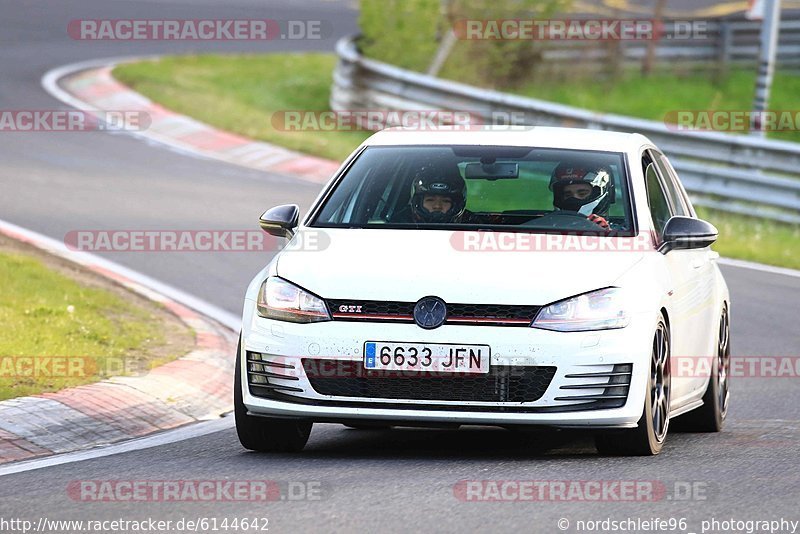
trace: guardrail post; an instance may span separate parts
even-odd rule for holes
[[[760,52],[758,78],[753,108],[754,113],[752,124],[753,129],[752,134],[766,138],[766,133],[763,129],[762,118],[761,114],[767,110],[774,73],[780,23],[780,0],[765,0],[765,12],[761,34]]]
[[[719,23],[717,68],[717,75],[719,81],[728,75],[728,69],[731,58],[731,50],[733,42],[733,26],[728,22],[724,21]]]

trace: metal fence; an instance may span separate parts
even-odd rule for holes
[[[678,132],[668,129],[664,123],[596,112],[479,88],[409,71],[363,57],[357,49],[355,37],[346,37],[337,44],[339,61],[335,71],[330,103],[333,110],[441,110],[468,111],[489,120],[497,112],[514,113],[514,117],[524,116],[524,124],[548,126],[564,126],[641,133],[657,144],[670,158],[695,204],[735,213],[747,214],[790,223],[800,223],[800,144],[768,140],[751,136],[709,132]]]
[[[656,61],[670,65],[684,67],[688,65],[714,65],[722,67],[742,66],[756,63],[759,54],[761,22],[742,20],[691,21],[695,25],[690,28],[683,22],[665,22],[665,35],[675,36],[670,39],[663,39],[657,42],[655,55]],[[563,65],[566,60],[580,62],[581,69],[604,69],[612,59],[624,65],[638,65],[646,54],[647,43],[642,41],[617,41],[598,46],[597,42],[572,40],[542,42],[544,64]],[[777,57],[778,64],[785,69],[800,69],[800,19],[781,21]]]

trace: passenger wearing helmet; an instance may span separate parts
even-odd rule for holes
[[[573,211],[584,215],[591,221],[610,231],[610,226],[606,218],[610,204],[614,202],[614,184],[609,171],[602,167],[587,165],[582,166],[569,163],[560,163],[553,172],[550,183],[550,188],[554,195],[553,202],[554,206],[560,210]]]
[[[429,168],[424,168],[413,178],[411,196],[408,208],[400,211],[395,218],[395,222],[434,223],[442,224],[464,222],[466,201],[466,183],[455,168],[450,172],[435,171]]]

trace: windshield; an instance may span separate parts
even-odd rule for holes
[[[410,146],[368,147],[356,160],[323,202],[310,226],[319,227],[450,229],[474,229],[539,232],[598,232],[610,235],[630,235],[632,223],[624,156],[620,153],[522,147],[472,146]],[[595,223],[598,216],[607,223],[602,228]]]

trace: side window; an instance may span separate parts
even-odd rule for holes
[[[677,177],[674,174],[664,155],[653,151],[655,163],[666,187],[666,193],[673,208],[674,215],[692,217],[691,211],[688,206],[680,188],[676,181]]]
[[[682,204],[685,208],[686,216],[696,217],[695,211],[687,194],[685,189],[681,183],[677,174],[666,156],[661,155],[659,159],[663,167],[666,169],[667,175],[670,178],[674,188],[676,196],[682,200]]]
[[[645,170],[645,179],[648,199],[648,203],[653,221],[655,230],[660,240],[662,238],[664,227],[671,216],[670,206],[658,176],[655,165],[649,158],[643,158],[643,165],[646,165]]]

